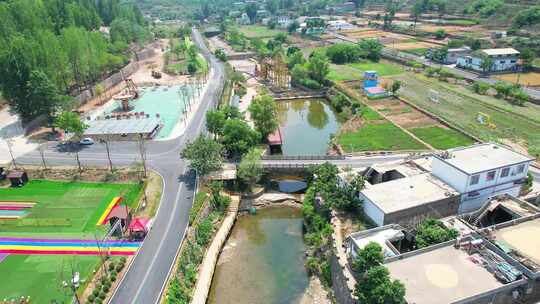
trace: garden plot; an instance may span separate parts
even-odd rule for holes
[[[521,85],[532,87],[540,87],[540,73],[536,72],[531,72],[527,73],[519,73],[521,74],[516,73],[499,75],[494,76],[495,78],[513,83],[518,83]]]

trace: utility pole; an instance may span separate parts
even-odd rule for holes
[[[42,162],[45,171],[46,169],[47,171],[46,160],[45,162],[45,157],[44,152],[45,154],[45,148],[47,148],[43,146],[47,144],[45,143],[40,143],[38,147],[38,150],[40,154]]]
[[[13,156],[12,145],[12,139],[6,139],[7,146],[12,160],[12,162],[14,169],[17,169],[17,166],[14,155]]]
[[[140,136],[139,147],[142,165],[143,166],[144,178],[148,177],[147,176],[146,157],[146,151],[145,147],[144,136],[143,134],[139,134]]]

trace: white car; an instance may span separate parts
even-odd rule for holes
[[[93,145],[94,143],[94,141],[90,138],[84,138],[80,140],[79,144],[82,145]]]

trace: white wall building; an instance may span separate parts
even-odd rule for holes
[[[489,199],[499,194],[507,193],[513,196],[518,196],[522,185],[526,178],[529,166],[534,159],[497,144],[487,143],[461,148],[450,149],[445,156],[434,156],[432,163],[432,174],[451,186],[461,194],[460,213],[470,211],[478,208]]]
[[[349,23],[344,20],[332,20],[327,22],[327,29],[333,31],[338,31],[351,29],[355,28],[355,26]]]
[[[489,70],[485,72],[492,72],[511,71],[519,69],[519,64],[518,60],[519,58],[520,52],[512,48],[499,48],[497,49],[487,49],[479,51],[481,53],[485,56],[487,56],[492,59],[492,64]],[[482,64],[483,60],[481,56],[477,55],[473,55],[469,56],[464,56],[457,59],[457,66],[482,72],[484,71]]]

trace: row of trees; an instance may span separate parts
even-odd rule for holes
[[[345,43],[341,43],[335,44],[331,46],[326,50],[326,54],[333,63],[338,64],[343,64],[347,63],[356,62],[362,59],[378,62],[380,58],[383,46],[378,40],[374,39],[362,39],[356,44]]]
[[[0,42],[3,46],[0,50],[0,89],[4,97],[25,122],[43,114],[52,122],[54,113],[72,107],[67,96],[72,92],[88,86],[124,65],[128,59],[126,52],[129,42],[144,40],[147,36],[142,15],[134,5],[121,4],[116,0],[103,0],[99,1],[75,0],[16,0],[0,3]],[[110,25],[110,38],[97,30],[102,25]]]

